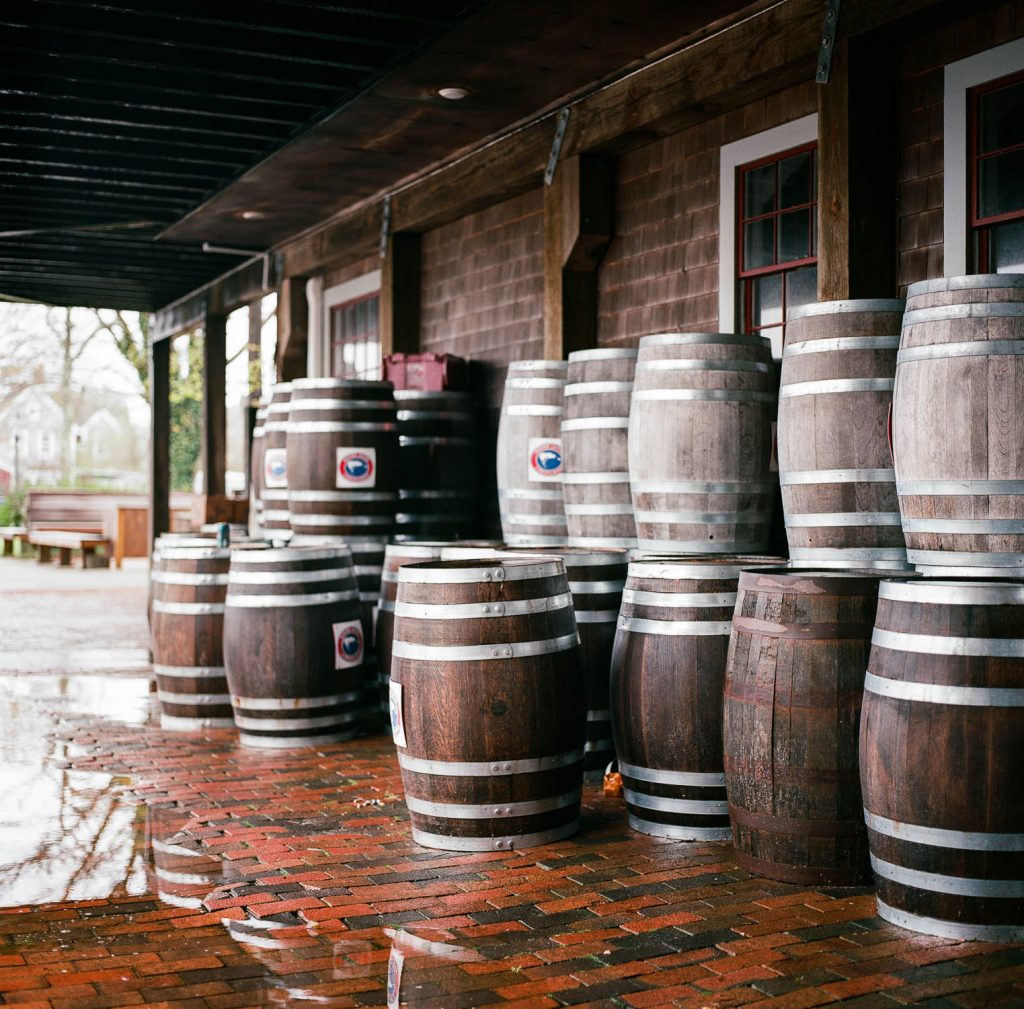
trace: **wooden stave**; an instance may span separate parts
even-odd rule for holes
[[[1018,417],[1017,402],[1024,377],[1024,356],[1019,352],[959,357],[942,348],[950,344],[1024,340],[1024,314],[1024,293],[1024,274],[999,274],[946,278],[910,285],[894,388],[892,433],[900,507],[909,560],[921,571],[934,576],[1018,577],[1024,574],[1024,473],[1014,451],[1021,438],[1020,428],[1007,433],[1008,451],[1002,452],[1002,464],[993,473],[991,433],[1005,426],[1005,417]],[[949,429],[970,432],[970,437],[942,439],[942,452],[937,459],[929,459],[929,432]],[[936,315],[969,311],[971,316],[944,322],[921,317],[921,312]],[[927,353],[927,346],[939,347],[931,360],[911,360],[913,353]],[[935,520],[952,521],[952,526],[928,530]],[[955,528],[969,520],[975,524],[973,532]],[[951,418],[947,413],[948,403],[954,403],[958,413]],[[983,445],[985,453],[970,454],[974,444]],[[941,457],[958,451],[964,453],[956,460]],[[971,426],[984,424],[984,438]],[[985,530],[986,524],[1000,523],[996,531]]]
[[[1004,942],[1024,940],[1024,787],[1011,755],[1019,753],[1024,730],[1024,588],[1020,583],[932,579],[919,583],[882,582],[867,680],[861,730],[861,772],[866,820],[881,917],[908,929],[951,938]],[[1013,653],[1003,657],[949,654],[960,648],[949,639],[974,639],[972,651]],[[914,640],[887,640],[892,633],[914,635]]]
[[[564,566],[556,557],[500,558],[424,563],[402,566],[399,577],[392,679],[403,691],[403,713],[408,745],[397,748],[413,826],[413,839],[426,846],[455,850],[506,850],[561,839],[578,830],[585,724],[582,671],[576,627]],[[543,598],[564,599],[557,609],[532,614],[473,619],[425,620],[403,614],[403,606],[512,604]],[[451,646],[453,641],[494,651],[496,646],[515,641],[548,642],[557,647],[549,653],[508,659],[436,660],[424,657],[425,646]],[[507,808],[510,802],[557,802],[555,808],[526,814],[491,816],[485,819],[442,817],[413,809],[416,800]],[[409,764],[413,760],[469,761],[484,766],[470,776],[424,773]],[[511,707],[506,702],[517,695],[534,699],[517,729],[498,721]],[[530,578],[483,580],[483,573],[514,570],[533,574]],[[479,572],[481,581],[449,583],[452,573]],[[535,764],[542,759],[541,768],[510,774],[503,770],[524,761]],[[480,713],[493,716],[480,735]],[[441,694],[454,689],[454,702],[446,704]],[[413,689],[417,678],[431,686]],[[431,582],[415,582],[425,571]],[[445,714],[436,718],[430,703]],[[558,713],[571,712],[568,724]]]
[[[267,405],[262,403],[257,409],[251,439],[250,462],[250,505],[252,512],[250,524],[251,528],[255,530],[262,528],[262,485],[265,443],[265,424],[267,413]]]
[[[164,546],[154,552],[151,573],[151,631],[153,662],[161,714],[161,728],[182,731],[233,726],[234,722],[223,659],[223,611],[230,551],[213,547],[207,538],[202,545]],[[163,611],[168,604],[205,610],[193,613]],[[185,700],[188,695],[194,696],[194,701]]]
[[[561,437],[561,420],[564,410],[564,387],[568,364],[564,361],[526,360],[509,363],[499,421],[496,453],[497,483],[503,540],[512,545],[566,545],[567,539],[564,510],[564,498],[561,480],[528,481],[528,447],[531,439],[539,438],[559,442]],[[545,411],[531,415],[517,415],[515,409]],[[518,387],[521,382],[543,384],[535,387]]]
[[[779,558],[752,555],[643,557],[630,563],[610,669],[611,710],[615,744],[625,788],[630,827],[643,833],[684,840],[725,840],[731,837],[725,794],[721,711],[729,633],[659,635],[626,627],[624,621],[635,619],[674,623],[678,621],[730,625],[740,568],[781,563]],[[667,606],[629,598],[635,592],[661,594],[704,594],[722,596],[720,601]],[[655,809],[644,799],[723,804],[721,813],[697,809]],[[653,678],[658,669],[668,670],[664,680]],[[679,781],[681,775],[694,778],[688,782]],[[685,691],[678,686],[681,672]],[[692,703],[678,703],[686,695]]]
[[[775,497],[778,492],[777,474],[770,472],[771,430],[777,404],[777,375],[767,339],[734,334],[664,333],[641,338],[630,408],[628,449],[631,489],[639,550],[646,552],[702,553],[759,553],[768,548]],[[651,434],[660,431],[682,432],[694,439],[698,420],[731,419],[732,429],[715,438],[697,439],[695,446],[740,445],[749,447],[741,465],[737,453],[727,453],[712,467],[669,461],[667,447],[655,443]],[[673,372],[655,370],[659,361],[672,359],[696,361],[694,370]],[[691,520],[655,519],[653,515],[681,514]],[[714,362],[739,362],[736,366],[713,369]],[[713,517],[719,521],[701,521],[700,516]],[[679,483],[693,484],[684,490]]]
[[[630,348],[608,348],[595,351],[582,351],[569,354],[564,413],[561,427],[565,470],[563,485],[569,546],[635,548],[636,530],[629,487],[627,444],[627,426],[637,350]],[[612,383],[623,388],[599,391],[587,391],[581,387],[592,383]],[[607,514],[586,514],[575,510],[587,506],[619,509]],[[582,425],[602,419],[609,425],[597,428]]]
[[[782,363],[778,423],[778,463],[787,536],[793,561],[800,566],[845,567],[908,570],[887,430],[904,302],[897,299],[865,299],[808,304],[789,312]],[[834,441],[810,442],[806,432]],[[831,383],[814,391],[802,383]],[[800,384],[802,395],[789,395],[787,391]],[[825,425],[818,419],[823,411],[831,418]],[[825,348],[839,340],[844,345]],[[864,522],[851,521],[859,514]]]
[[[264,426],[263,450],[264,470],[260,480],[261,528],[275,534],[290,533],[291,527],[288,506],[288,486],[271,488],[267,486],[265,469],[267,452],[271,450],[287,450],[286,444],[292,383],[278,383],[272,388]],[[286,468],[288,458],[285,453]]]
[[[257,550],[232,556],[224,619],[224,658],[235,718],[243,745],[269,748],[310,746],[352,738],[362,711],[364,670],[361,665],[346,669],[335,668],[333,625],[362,620],[350,550],[341,545],[314,545],[279,549]],[[281,599],[258,606],[242,605],[246,597]],[[267,584],[254,584],[241,580],[246,576],[269,576]],[[364,654],[367,634],[363,627]],[[307,724],[314,719],[327,724]],[[337,572],[326,578],[324,571]],[[322,698],[321,704],[307,703]],[[283,602],[288,598],[303,602]]]
[[[859,805],[858,725],[863,694],[863,682],[881,575],[876,571],[786,570],[741,573],[726,664],[723,725],[726,784],[736,861],[747,870],[769,877],[806,885],[860,886],[871,879],[866,833]],[[748,709],[758,714],[757,664],[750,665],[752,650],[760,640],[772,647],[771,753],[762,753],[742,719]],[[775,717],[780,657],[788,654],[801,675],[817,680],[814,691],[802,690],[798,697],[804,701],[819,697],[817,704],[789,705],[789,721],[781,726]],[[826,767],[781,764],[775,757],[777,751],[799,753],[799,747],[782,746],[788,730],[796,743],[819,732],[845,756]],[[771,767],[772,797],[756,797],[757,771]],[[804,712],[809,724],[794,729],[793,711]],[[749,626],[766,607],[772,616],[759,627]],[[832,667],[845,674],[845,684],[832,683]],[[827,809],[826,815],[811,815],[815,798]],[[775,795],[775,783],[788,783],[789,794]],[[777,805],[789,801],[790,807],[777,812]],[[838,710],[845,711],[840,731]]]

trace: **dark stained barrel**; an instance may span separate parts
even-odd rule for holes
[[[858,764],[858,736],[865,672],[877,600],[878,578],[863,572],[790,570],[741,572],[726,667],[723,726],[726,784],[737,862],[750,872],[803,885],[858,885],[870,881],[866,830],[863,823]]]
[[[508,367],[500,418],[497,445],[497,481],[503,538],[509,545],[548,546],[567,544],[567,534],[562,481],[563,472],[561,431],[567,363],[563,361],[526,360],[513,362]]]
[[[386,538],[394,531],[399,477],[397,424],[392,384],[387,382],[334,379],[306,379],[293,381],[288,436],[288,500],[292,527],[296,534]]]
[[[224,657],[233,708],[243,744],[260,747],[312,746],[352,737],[363,702],[363,662],[366,632],[360,618],[359,595],[354,576],[350,551],[342,545],[236,551],[232,556],[224,618]]]
[[[288,462],[286,446],[292,388],[292,383],[279,383],[273,387],[264,425],[263,450],[263,466],[260,484],[260,499],[262,503],[261,528],[275,538],[289,538],[291,529],[288,502]]]
[[[789,311],[782,363],[778,421],[778,464],[790,558],[798,566],[908,570],[887,431],[904,303],[899,300],[853,300],[804,305]]]
[[[636,548],[636,533],[630,492],[627,450],[627,434],[631,392],[638,350],[630,348],[602,348],[569,354],[564,414],[561,426],[564,461],[563,485],[568,538],[571,546],[599,548]]]
[[[172,546],[162,541],[154,552],[150,578],[152,591],[151,624],[153,662],[161,713],[161,728],[186,731],[212,727],[234,726],[225,670],[222,645],[230,550],[217,548],[211,541],[192,539],[190,545]]]
[[[585,771],[602,770],[616,757],[612,734],[609,694],[609,675],[617,621],[627,574],[628,554],[623,549],[602,550],[568,547],[536,548],[536,554],[560,557],[564,563],[579,633],[586,687],[587,711],[587,727],[585,747]],[[514,548],[516,554],[533,548]]]
[[[261,403],[257,410],[252,434],[250,460],[250,486],[249,491],[250,511],[250,529],[256,533],[262,528],[262,515],[263,507],[262,494],[265,442],[265,425],[267,414],[267,405]]]
[[[415,841],[426,846],[461,851],[505,850],[548,843],[574,834],[579,824],[586,717],[584,683],[577,630],[564,565],[555,557],[501,558],[490,560],[434,561],[400,567],[391,672],[391,719]]]
[[[692,553],[758,553],[767,549],[778,481],[771,469],[772,424],[776,418],[777,378],[768,340],[757,336],[693,333],[670,333],[643,337],[640,342],[629,416],[628,455],[631,488],[639,549],[645,552]]]
[[[861,777],[880,916],[902,927],[946,938],[1024,942],[1024,777],[1020,760],[1024,751],[1024,585],[1019,583],[941,580],[881,583],[861,725]]]
[[[450,539],[474,534],[478,523],[477,475],[480,463],[477,447],[477,420],[474,397],[469,392],[445,391],[395,390],[399,441],[399,502],[395,534],[397,539]]]
[[[740,567],[781,563],[780,559],[752,556],[647,557],[630,562],[614,644],[610,677],[612,727],[631,828],[644,833],[683,840],[724,840],[731,837],[726,799],[722,736],[722,700],[729,635]]]
[[[1024,577],[1024,454],[1022,450],[1021,403],[1024,387],[1024,274],[1000,274],[947,278],[910,285],[898,359],[893,400],[892,441],[902,521],[910,562],[929,575]]]

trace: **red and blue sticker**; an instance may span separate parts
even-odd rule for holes
[[[563,472],[563,459],[561,438],[531,438],[528,445],[529,457],[528,477],[530,481],[561,481]]]
[[[376,459],[376,449],[371,447],[339,447],[336,451],[336,487],[344,489],[358,487],[375,487],[377,470]]]
[[[286,448],[274,448],[265,450],[264,461],[264,486],[268,488],[287,488],[287,465]]]
[[[363,661],[365,644],[361,621],[357,620],[333,625],[335,653],[335,669],[346,669],[361,665]]]

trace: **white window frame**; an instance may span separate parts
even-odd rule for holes
[[[969,274],[969,202],[968,198],[969,118],[967,95],[969,89],[1024,70],[1024,39],[1019,39],[946,65],[944,69],[944,88],[943,159],[944,173],[943,248],[944,276],[949,277]]]
[[[334,308],[356,299],[380,292],[382,275],[380,270],[375,270],[337,285],[324,289],[323,276],[311,278],[307,283],[307,298],[309,310],[309,320],[307,372],[310,377],[328,377],[331,373],[331,313]]]
[[[719,255],[719,331],[726,333],[736,332],[738,310],[738,293],[736,256],[737,200],[736,187],[737,169],[741,166],[818,140],[818,117],[816,113],[722,146],[720,150]]]

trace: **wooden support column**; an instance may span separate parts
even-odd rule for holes
[[[420,348],[421,307],[422,242],[420,234],[398,232],[389,236],[385,255],[382,261],[379,321],[379,327],[382,357],[393,353],[416,354]]]
[[[837,41],[829,83],[818,86],[818,164],[819,202],[818,301],[894,297],[897,289],[897,222],[899,73],[900,60],[896,43],[891,37],[878,34]]]
[[[277,349],[276,364],[278,380],[284,382],[307,376],[308,319],[308,307],[305,278],[289,277],[282,282],[278,291],[277,322]]]
[[[247,489],[252,486],[251,460],[253,431],[255,424],[255,417],[261,390],[261,357],[263,320],[262,299],[248,304],[248,337],[247,346],[248,394],[245,411],[244,442],[244,467]]]
[[[544,358],[565,359],[571,351],[594,348],[597,343],[597,270],[613,235],[614,164],[608,157],[586,154],[566,159],[559,164],[554,180],[544,191]]]
[[[171,340],[165,339],[149,344],[149,392],[151,416],[150,441],[149,502],[149,543],[153,543],[160,534],[170,531],[170,368]]]
[[[204,493],[207,497],[223,496],[225,492],[226,448],[226,315],[207,313],[205,320],[203,344],[203,420],[201,461]]]

